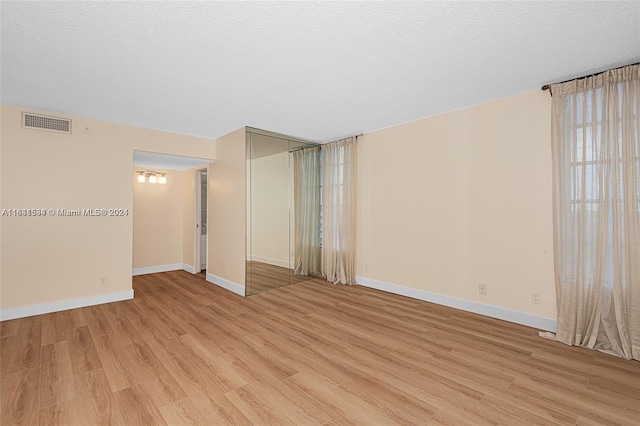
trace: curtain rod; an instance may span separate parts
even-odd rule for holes
[[[337,139],[331,142],[328,143],[330,143],[339,141],[351,138],[357,138],[364,135],[365,134],[361,132],[361,133],[353,135],[354,136],[348,136]]]
[[[309,147],[310,146],[304,147],[303,147],[296,149],[287,151],[290,153],[301,150],[306,149],[313,148],[314,146]],[[353,136],[349,136],[352,137],[357,138],[364,135],[364,133],[360,133]],[[318,144],[315,146],[320,146],[320,147],[325,144]],[[341,140],[349,138],[349,137],[345,138],[338,139],[338,141]]]
[[[620,69],[629,66],[635,65],[639,65],[640,63],[640,62],[635,62],[637,63],[633,63],[617,67],[586,75],[582,76],[555,83],[546,84],[541,87],[541,90],[549,90],[551,95],[552,95],[551,86],[555,84],[560,84],[565,83],[576,80],[580,80],[600,74],[609,71]]]
[[[296,152],[301,150],[310,149],[317,147],[321,147],[321,144],[316,144],[312,146],[307,146],[291,150],[287,151],[290,153]]]

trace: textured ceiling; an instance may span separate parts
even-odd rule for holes
[[[246,124],[320,142],[374,130],[540,87],[545,84],[640,60],[640,2],[322,2],[318,3],[300,2],[10,2],[1,2],[1,102],[214,139]]]

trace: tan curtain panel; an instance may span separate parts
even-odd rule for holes
[[[552,86],[552,146],[553,152],[555,269],[558,309],[558,327],[556,339],[570,345],[578,345],[611,353],[629,359],[640,360],[640,71],[639,65],[632,65],[586,78]]]
[[[322,215],[323,227],[322,250],[322,274],[327,280],[336,284],[355,285],[356,243],[356,196],[357,185],[356,136],[322,146]]]
[[[298,275],[321,275],[321,250],[320,246],[321,214],[320,181],[321,177],[320,166],[320,159],[321,151],[319,146],[295,151],[291,154],[293,159],[294,189],[294,273]]]

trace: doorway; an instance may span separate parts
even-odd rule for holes
[[[190,157],[168,154],[133,150],[133,209],[131,214],[133,225],[132,252],[132,275],[138,275],[183,269],[194,274],[206,269],[207,247],[207,185],[206,172],[213,159]],[[150,181],[151,174],[156,174],[156,180]],[[201,175],[199,171],[205,172],[204,182]],[[201,187],[203,181],[205,186],[203,195]],[[159,215],[159,211],[168,213]]]
[[[196,234],[194,240],[195,245],[194,268],[196,273],[206,273],[207,251],[207,228],[208,192],[208,174],[207,169],[196,170],[196,204],[195,208],[196,216]]]

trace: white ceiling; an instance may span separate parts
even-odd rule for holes
[[[366,132],[540,87],[546,83],[563,80],[640,60],[640,2],[300,2],[1,2],[1,101],[5,103],[186,134],[214,138],[246,125],[318,141]]]

